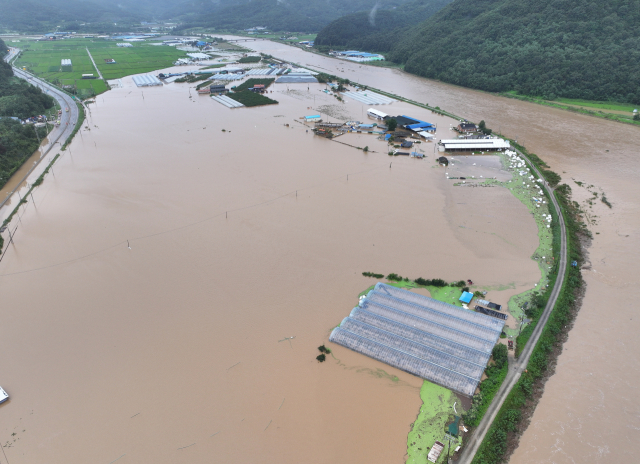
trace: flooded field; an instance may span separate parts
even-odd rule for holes
[[[504,188],[458,189],[435,162],[432,143],[421,146],[426,160],[386,156],[386,144],[367,134],[349,134],[332,141],[311,135],[298,119],[322,106],[328,116],[366,120],[362,103],[340,103],[320,92],[321,85],[274,86],[275,106],[231,110],[178,84],[141,90],[123,78],[124,88],[109,91],[93,105],[88,127],[56,165],[56,177],[48,177],[24,211],[18,233],[0,268],[0,293],[4,321],[0,333],[3,367],[2,385],[13,398],[2,407],[1,434],[9,462],[194,463],[216,461],[303,462],[403,462],[409,428],[420,408],[419,379],[337,346],[329,363],[316,363],[317,348],[372,281],[360,275],[364,271],[449,279],[472,279],[476,285],[495,287],[490,299],[500,303],[537,283],[541,273],[530,257],[538,244],[533,216]],[[630,441],[638,424],[638,401],[631,395],[640,374],[631,359],[638,350],[633,307],[622,300],[638,271],[635,247],[638,232],[635,146],[640,146],[640,132],[635,128],[435,83],[390,70],[331,60],[277,44],[255,41],[254,48],[372,85],[478,120],[523,142],[566,178],[587,182],[573,188],[579,201],[587,201],[589,184],[605,191],[614,209],[596,202],[593,244],[585,303],[554,376],[512,462],[566,462],[630,456],[637,445]],[[408,114],[438,124],[438,138],[449,138],[451,120],[399,102],[380,108],[394,114]],[[368,154],[351,146],[371,148]]]
[[[491,293],[496,300],[507,302],[510,292],[528,289],[540,278],[537,267],[530,257],[538,242],[532,215],[505,189],[457,189],[436,162],[432,144],[422,144],[426,160],[387,156],[387,145],[373,135],[348,134],[331,141],[314,135],[298,120],[313,106],[339,110],[351,119],[362,119],[361,103],[341,103],[319,91],[325,86],[273,87],[278,105],[231,110],[178,84],[141,90],[123,78],[124,86],[99,98],[84,129],[44,183],[22,213],[14,245],[4,257],[0,281],[4,320],[0,340],[4,355],[2,384],[13,398],[2,407],[2,433],[10,463],[55,462],[199,462],[240,460],[281,463],[345,461],[400,462],[405,454],[407,433],[419,410],[421,380],[338,346],[327,363],[316,363],[317,348],[357,301],[357,295],[375,281],[360,275],[364,271],[453,279],[471,278],[478,285],[512,287]],[[448,126],[450,120],[396,102],[387,109]],[[371,148],[367,154],[351,145]]]
[[[640,128],[495,96],[423,79],[395,70],[364,66],[346,61],[338,61],[270,42],[253,42],[252,48],[317,68],[436,106],[476,121],[485,119],[487,126],[519,141],[538,154],[572,187],[575,200],[580,202],[592,220],[593,242],[589,250],[590,264],[584,271],[587,288],[583,306],[559,360],[556,373],[548,383],[532,422],[510,462],[519,463],[562,462],[603,462],[612,458],[633,461],[640,448],[635,437],[640,426],[640,402],[633,393],[640,378],[640,368],[636,360],[640,347],[640,339],[635,335],[640,321],[634,304],[629,304],[628,296],[640,273],[639,255],[635,245],[640,238],[640,217],[638,213],[640,162],[637,153],[640,142]],[[598,199],[593,200],[593,190],[604,194],[614,207],[609,208]]]

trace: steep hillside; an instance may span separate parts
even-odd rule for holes
[[[404,63],[408,72],[468,87],[498,92],[515,90],[521,93],[550,98],[561,97],[597,100],[613,100],[640,103],[640,12],[640,0],[612,0],[605,2],[590,0],[456,0],[432,17],[403,34],[388,56],[391,60]]]
[[[195,27],[215,28],[221,30],[230,30],[243,29],[256,26],[264,26],[275,31],[297,31],[316,32],[335,19],[345,15],[364,10],[371,10],[379,0],[354,0],[350,2],[344,2],[336,0],[326,0],[322,2],[309,2],[305,0],[250,0],[246,2],[236,2],[227,6],[211,7],[208,11],[204,10],[199,11],[197,16],[185,21],[182,29],[186,30]],[[406,0],[391,0],[385,3],[385,8],[391,8],[401,4]]]
[[[0,25],[3,29],[24,32],[42,32],[53,30],[59,25],[63,31],[68,28],[74,30],[90,30],[92,26],[99,28],[107,26],[112,30],[117,30],[117,23],[121,22],[130,25],[139,25],[142,20],[150,20],[164,17],[169,11],[177,15],[187,13],[194,6],[195,0],[186,0],[182,3],[171,0],[121,0],[114,2],[99,0],[0,0]],[[200,0],[199,4],[214,4],[208,0]]]
[[[317,47],[353,49],[361,49],[382,52],[391,50],[406,31],[411,27],[427,19],[454,0],[414,0],[390,10],[373,10],[344,16],[332,22],[321,30],[316,38],[315,43]]]

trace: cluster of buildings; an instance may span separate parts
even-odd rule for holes
[[[382,61],[386,58],[383,55],[364,52],[353,50],[347,51],[330,51],[329,54],[340,58],[347,59],[352,61],[361,62],[378,61]]]

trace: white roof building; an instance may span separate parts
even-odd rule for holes
[[[71,59],[62,59],[61,62],[61,66],[72,66],[72,62]]]
[[[137,75],[132,77],[135,84],[139,87],[154,86],[162,86],[163,84],[158,78],[152,75]]]
[[[206,54],[202,53],[186,53],[188,54],[186,55],[195,60],[205,60],[210,59],[210,56]]]
[[[489,151],[501,149],[506,149],[510,148],[510,144],[508,141],[498,138],[491,139],[449,139],[441,140],[440,143],[445,151],[454,150],[487,150]]]

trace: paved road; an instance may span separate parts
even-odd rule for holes
[[[61,146],[69,138],[74,129],[79,116],[79,110],[74,100],[67,94],[59,89],[23,70],[12,66],[15,76],[26,80],[30,83],[40,88],[46,93],[56,99],[62,109],[61,122],[60,127],[53,129],[48,136],[49,144],[41,147],[42,155],[40,159],[22,179],[17,184],[13,191],[0,203],[0,209],[9,200],[26,178],[39,168],[40,163],[53,148],[57,142]],[[9,52],[4,59],[8,62],[19,53],[20,49],[10,48]],[[69,112],[64,110],[69,107]]]
[[[104,80],[103,76],[100,71],[95,62],[87,46],[86,49],[86,50],[92,62],[95,69],[99,75],[100,79],[102,79]]]
[[[466,446],[461,453],[459,464],[470,464],[507,396],[515,385],[526,367],[534,347],[539,339],[558,297],[563,283],[567,262],[567,254],[566,231],[564,220],[559,206],[551,188],[545,182],[544,185],[557,211],[561,234],[560,262],[558,268],[558,276],[548,302],[541,317],[528,342],[517,361],[510,364],[508,374],[481,422],[474,432]],[[516,150],[527,162],[540,178],[544,178],[538,170],[520,151]]]

